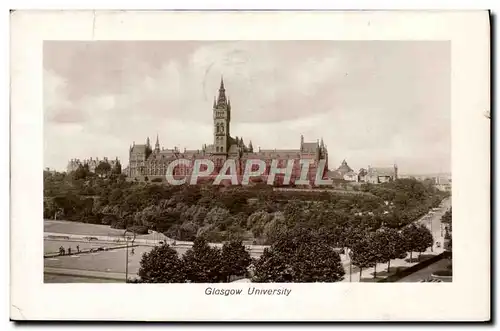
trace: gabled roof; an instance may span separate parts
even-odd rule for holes
[[[345,160],[344,159],[342,163],[337,170],[338,171],[343,174],[354,171],[350,168]]]

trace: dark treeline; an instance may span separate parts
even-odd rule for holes
[[[192,240],[201,235],[211,242],[220,242],[232,239],[247,240],[259,244],[272,244],[284,231],[298,227],[317,230],[336,241],[348,240],[350,233],[374,231],[382,227],[398,229],[414,221],[439,204],[446,194],[437,190],[430,185],[411,179],[402,179],[379,185],[364,184],[360,186],[358,194],[345,194],[321,192],[274,191],[271,186],[260,184],[252,186],[229,186],[197,185],[171,186],[154,182],[128,182],[125,176],[115,173],[100,176],[80,169],[69,174],[44,172],[44,218],[108,225],[114,228],[134,227],[138,233],[146,233],[148,229],[157,231],[177,240]],[[336,242],[337,247],[344,247],[346,243]]]

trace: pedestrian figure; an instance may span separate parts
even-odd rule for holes
[[[79,245],[77,245],[76,248],[77,249],[77,253],[81,252],[80,251]]]
[[[59,249],[59,254],[62,255],[64,255],[64,249],[61,245]]]
[[[71,255],[71,247],[69,247],[68,250],[68,255]]]
[[[131,255],[134,255],[135,253],[135,251],[133,247],[131,250]]]

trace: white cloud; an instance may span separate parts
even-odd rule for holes
[[[443,139],[443,132],[450,132],[442,123],[449,123],[449,117],[443,109],[444,116],[429,120],[435,109],[420,108],[419,99],[411,100],[413,93],[403,89],[406,83],[393,78],[394,73],[387,73],[375,79],[372,60],[363,62],[359,57],[353,60],[339,48],[317,54],[313,53],[299,61],[292,60],[295,54],[277,53],[271,43],[221,42],[210,44],[203,44],[181,58],[172,57],[153,70],[139,58],[126,57],[117,81],[103,82],[107,77],[104,73],[89,75],[95,77],[98,86],[114,85],[113,91],[102,90],[102,94],[80,92],[78,99],[71,95],[70,87],[78,82],[78,76],[69,80],[47,68],[44,73],[44,103],[46,119],[45,156],[47,166],[64,167],[68,158],[92,156],[119,156],[128,163],[128,147],[132,142],[143,143],[148,135],[153,143],[158,132],[162,146],[195,149],[212,140],[212,101],[217,92],[222,73],[233,108],[231,134],[244,137],[246,143],[251,139],[255,147],[270,148],[298,148],[301,133],[311,142],[323,137],[329,148],[332,167],[347,157],[352,167],[365,167],[371,163],[391,163],[399,160],[411,167],[411,162],[423,164],[436,160],[449,164],[449,139]],[[426,100],[427,93],[415,93],[422,100]],[[390,65],[390,59],[386,59],[377,66]],[[415,70],[399,64],[398,70]],[[401,77],[413,77],[402,72]],[[408,88],[416,88],[413,82]],[[404,100],[397,99],[403,94]]]

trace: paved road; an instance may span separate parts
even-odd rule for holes
[[[434,240],[434,245],[432,249],[429,249],[424,253],[436,255],[444,251],[444,247],[443,242],[444,238],[442,237],[440,228],[442,215],[451,207],[451,198],[447,198],[441,202],[440,206],[433,211],[431,211],[420,219],[415,222],[428,226],[433,234]],[[408,263],[406,260],[410,255],[409,253],[405,259],[401,259],[391,260],[391,269],[395,267],[408,267],[417,263]],[[343,259],[342,261],[346,274],[343,281],[345,282],[349,282],[349,261]],[[358,282],[360,277],[359,274],[359,269],[353,266],[353,273],[351,278],[353,282]],[[377,274],[381,275],[387,268],[387,263],[382,264],[377,264]],[[363,278],[369,278],[374,271],[374,268],[370,268],[363,270]],[[436,240],[441,243],[441,247],[439,249],[435,244]],[[419,254],[415,253],[412,257],[416,257]]]
[[[417,222],[426,226],[430,229],[433,235],[434,239],[434,243],[433,250],[435,251],[442,252],[444,247],[444,228],[441,224],[441,218],[444,214],[452,205],[451,197],[443,200],[440,206],[435,210],[431,211]],[[441,247],[437,249],[436,241],[440,242]]]

